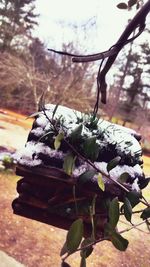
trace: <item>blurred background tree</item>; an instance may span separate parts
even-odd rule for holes
[[[0,21],[1,25],[0,30],[0,91],[1,107],[11,109],[26,114],[30,114],[37,110],[37,104],[40,96],[44,90],[49,89],[47,100],[53,103],[59,103],[83,111],[88,111],[93,109],[96,98],[96,80],[98,65],[93,63],[72,63],[71,58],[67,56],[61,56],[51,52],[48,52],[47,47],[40,39],[35,36],[34,30],[38,25],[38,16],[36,13],[36,0],[2,0],[0,3]],[[108,119],[125,125],[134,127],[142,132],[145,139],[149,131],[144,132],[150,121],[150,85],[149,81],[150,77],[150,50],[149,41],[140,43],[135,42],[128,45],[120,54],[114,65],[113,72],[113,80],[109,85],[107,101],[107,105],[100,105],[100,114]],[[95,28],[96,23],[95,18],[85,21],[84,26],[79,29],[71,23],[70,30],[75,33],[76,38],[70,42],[62,43],[61,50],[76,54],[80,54],[79,38],[85,41],[85,47],[84,51],[88,53],[86,45],[88,42],[88,31],[92,32]],[[79,34],[82,28],[82,38]],[[60,23],[63,31],[63,26],[61,21]]]

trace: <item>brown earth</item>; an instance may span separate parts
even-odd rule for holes
[[[27,267],[60,267],[60,261],[59,252],[65,240],[66,231],[53,227],[31,220],[18,216],[13,214],[11,204],[16,195],[16,183],[18,179],[13,173],[0,172],[0,177],[0,237],[0,249],[16,259]],[[87,259],[87,267],[113,267],[117,266],[130,267],[146,267],[150,266],[150,255],[149,251],[150,235],[146,234],[147,228],[143,225],[140,227],[141,231],[135,230],[135,229],[123,235],[129,239],[129,246],[126,252],[120,252],[115,249],[110,242],[105,241],[96,245],[93,254]],[[22,147],[27,135],[27,131],[25,129],[23,134],[22,127],[15,129],[16,125],[11,127],[8,135],[11,136],[14,127],[14,133],[11,144],[9,136],[7,140],[5,133],[9,126],[1,122],[0,126],[5,128],[0,131],[2,137],[2,130],[5,137],[6,144],[0,141],[0,145],[7,144],[9,138],[10,145],[13,146],[19,142]],[[78,254],[74,254],[68,261],[72,267],[79,267],[80,258]],[[119,226],[122,229],[129,227],[123,223]],[[148,188],[145,192],[146,197],[150,199]],[[146,162],[148,167],[147,171],[149,170],[150,162],[147,157]],[[137,215],[133,221],[134,222],[139,222]],[[21,134],[23,139],[18,139]]]

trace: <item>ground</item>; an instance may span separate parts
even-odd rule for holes
[[[0,224],[0,250],[4,251],[27,267],[60,267],[60,261],[59,252],[64,242],[66,234],[66,231],[53,227],[31,220],[18,216],[13,214],[11,204],[16,195],[16,183],[18,179],[13,173],[0,172],[0,177]],[[147,230],[145,226],[141,226],[141,231],[133,230],[125,234],[128,238],[130,243],[126,252],[120,252],[115,249],[110,242],[106,241],[95,246],[94,253],[88,258],[87,265],[89,267],[113,267],[117,266],[121,267],[146,267],[150,266],[150,255],[149,251],[150,235],[146,234]],[[31,121],[23,123],[24,117],[15,117],[13,113],[14,122],[9,116],[9,114],[2,114],[0,117],[0,145],[5,145],[13,147],[20,148],[25,142],[28,132],[28,127],[31,126]],[[72,267],[79,267],[79,258],[77,254],[74,255],[67,261],[70,262]],[[147,173],[150,172],[150,158],[145,158],[145,166]],[[145,190],[145,195],[150,201],[150,197],[148,193],[149,189]],[[120,225],[121,229],[129,227],[123,223]],[[138,220],[136,215],[134,222],[140,221]],[[13,126],[15,120],[17,121]],[[11,265],[6,267],[12,267]]]

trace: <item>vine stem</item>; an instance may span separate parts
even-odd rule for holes
[[[88,248],[95,245],[100,242],[104,241],[105,240],[110,240],[106,237],[102,238],[100,238],[83,247],[81,247],[77,249],[76,250],[75,252],[79,252],[80,251]],[[63,257],[62,258],[63,261],[65,261],[70,255],[74,253],[74,252],[72,253],[67,253],[67,255]]]
[[[108,240],[106,241],[109,241],[109,238],[107,237],[102,237],[104,238],[100,238],[83,247],[81,247],[77,249],[76,250],[75,252],[79,252],[79,251],[87,249],[90,247],[95,245],[100,242]],[[139,226],[144,224],[147,220],[146,220],[142,221],[142,222],[127,228],[123,230],[118,232],[120,234],[122,234],[129,231],[133,229],[135,229]],[[73,251],[73,253],[67,253],[67,255],[63,257],[62,258],[63,261],[65,261],[70,255],[74,253]]]
[[[147,219],[137,224],[123,230],[118,233],[121,234],[122,234],[131,230],[138,227],[139,226],[145,223],[146,223]]]

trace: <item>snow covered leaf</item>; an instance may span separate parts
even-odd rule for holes
[[[118,156],[116,157],[110,161],[107,165],[107,170],[108,172],[114,168],[118,165],[121,159],[121,158],[122,157]]]
[[[64,134],[65,133],[61,132],[56,136],[54,143],[54,148],[57,150],[60,148],[61,142],[64,138]]]
[[[118,182],[122,183],[126,183],[128,178],[129,178],[129,174],[127,172],[123,172],[125,173],[122,173],[118,179]]]
[[[99,173],[97,177],[99,188],[103,191],[105,191],[105,185],[101,174]]]
[[[74,252],[79,246],[81,242],[83,235],[83,220],[81,219],[77,219],[77,220],[73,222],[71,226],[67,235],[66,241],[67,247],[70,253]]]
[[[70,137],[73,142],[79,138],[80,138],[82,132],[83,126],[81,123],[80,125],[75,128],[70,135]]]
[[[97,158],[99,154],[99,147],[97,143],[96,142],[96,137],[94,136],[87,138],[84,143],[83,148],[83,149],[85,156],[93,161],[95,161]]]

